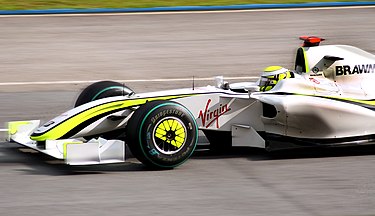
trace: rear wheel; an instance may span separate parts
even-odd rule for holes
[[[128,122],[126,129],[126,142],[135,157],[149,167],[160,169],[167,169],[176,167],[185,162],[191,155],[196,147],[198,131],[197,125],[191,113],[183,106],[175,102],[167,101],[154,101],[145,104],[136,110]]]

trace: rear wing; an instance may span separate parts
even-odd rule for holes
[[[305,51],[310,47],[319,46],[321,41],[322,42],[326,39],[314,36],[300,36],[299,39],[304,41],[301,47],[297,49],[295,64],[295,71],[299,73],[306,73],[310,71],[309,65],[308,62]],[[331,66],[333,64],[332,62]]]
[[[320,45],[320,42],[325,40],[323,38],[303,36],[299,38],[304,41],[301,47],[298,48],[295,61],[295,71],[300,74],[312,72],[310,76],[322,76],[338,83],[350,83],[350,85],[357,85],[359,89],[363,85],[362,80],[371,79],[375,78],[375,55],[353,46],[347,45]]]

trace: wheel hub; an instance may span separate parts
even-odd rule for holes
[[[154,141],[156,144],[156,148],[161,152],[165,154],[173,154],[177,152],[183,148],[181,147],[185,144],[186,138],[186,128],[180,120],[174,117],[167,117],[162,119],[157,123],[153,133]],[[160,141],[156,141],[156,137],[158,140]]]
[[[174,140],[176,135],[175,136],[175,132],[170,130],[171,131],[167,131],[166,136],[168,140]]]

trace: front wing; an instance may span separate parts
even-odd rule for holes
[[[78,139],[47,140],[42,144],[30,139],[31,134],[40,124],[40,120],[33,120],[29,121],[17,121],[8,123],[8,140],[11,142],[15,142],[27,147],[38,151],[58,159],[64,160],[65,163],[71,165],[88,165],[95,164],[118,163],[125,161],[125,145],[124,141],[118,140],[107,140],[102,138],[89,140],[88,143]]]

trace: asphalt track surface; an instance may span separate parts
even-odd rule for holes
[[[51,158],[10,143],[2,142],[0,146],[0,215],[207,215],[357,215],[366,216],[375,215],[375,147],[316,149],[272,153],[250,148],[235,148],[225,154],[216,154],[203,149],[197,151],[187,163],[176,169],[167,171],[149,171],[133,158],[125,164],[74,167],[66,166]],[[0,46],[2,50],[0,57],[1,83],[14,82],[59,81],[113,79],[123,80],[128,79],[207,77],[217,75],[232,76],[255,76],[267,65],[293,66],[294,53],[299,43],[298,35],[317,35],[327,38],[326,44],[351,44],[375,54],[375,17],[374,8],[362,9],[272,11],[230,13],[139,15],[39,17],[0,17]],[[10,120],[35,119],[48,119],[70,108],[82,85],[40,85],[0,86],[0,125]],[[192,83],[180,82],[136,82],[131,84],[137,92],[185,86]]]

